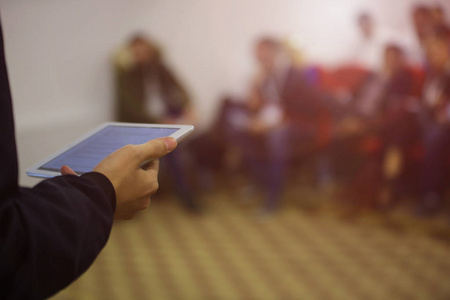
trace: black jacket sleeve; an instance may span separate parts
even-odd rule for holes
[[[43,181],[33,188],[19,188],[18,183],[17,158],[14,133],[14,126],[10,91],[3,48],[3,37],[0,23],[0,299],[42,299],[50,296],[65,287],[79,276],[89,267],[106,243],[111,229],[116,200],[113,186],[103,174],[93,172],[80,176],[61,176]]]
[[[62,176],[43,181],[32,189],[20,188],[17,193],[12,193],[8,197],[1,199],[0,218],[1,253],[0,264],[0,299],[42,299],[48,297],[65,287],[73,281],[89,267],[106,243],[111,229],[115,205],[115,196],[113,187],[107,178],[99,173],[89,173],[80,177],[74,176]]]

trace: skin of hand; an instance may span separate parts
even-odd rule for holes
[[[270,125],[265,122],[257,117],[256,118],[254,117],[250,122],[248,125],[247,129],[249,133],[255,136],[261,135],[265,134],[270,131],[282,127],[285,121],[286,120],[282,120],[276,123]]]
[[[257,135],[261,135],[269,131],[269,127],[263,122],[258,118],[253,118],[249,124],[248,125],[248,130],[250,134]]]
[[[146,209],[150,203],[150,196],[157,192],[158,186],[159,158],[169,153],[175,149],[177,145],[176,139],[171,138],[159,138],[140,145],[128,145],[117,150],[106,157],[92,171],[101,173],[109,179],[114,187],[116,195],[116,211],[114,217],[116,219],[131,219],[140,210]],[[77,175],[69,166],[63,166],[61,169],[61,175]],[[150,161],[142,167],[141,166],[145,161]]]

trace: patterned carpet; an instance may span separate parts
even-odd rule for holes
[[[419,230],[393,230],[372,221],[344,221],[335,214],[324,211],[313,213],[288,205],[271,218],[256,218],[254,210],[236,200],[232,194],[216,192],[208,198],[208,208],[204,215],[198,216],[187,214],[171,198],[154,201],[149,210],[142,213],[133,221],[118,223],[114,227],[110,241],[90,270],[71,286],[54,297],[54,300],[85,299],[254,299],[450,299],[450,244],[431,237]]]

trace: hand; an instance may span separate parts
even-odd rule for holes
[[[116,194],[116,206],[115,219],[129,219],[133,218],[136,212],[147,208],[150,203],[150,196],[154,194],[158,188],[158,182],[157,178],[159,170],[159,158],[169,153],[175,149],[177,145],[176,141],[172,138],[155,139],[140,145],[128,145],[110,154],[95,167],[92,171],[104,174],[111,182],[114,187]],[[62,175],[77,175],[74,171],[67,166],[62,166],[61,171]],[[149,161],[144,167],[140,167],[145,161]]]
[[[60,171],[62,175],[77,175],[75,171],[72,170],[69,166],[65,165],[61,167]]]
[[[255,136],[263,135],[264,134],[277,127],[276,125],[269,125],[265,122],[257,118],[255,118],[248,124],[248,128],[249,133]]]

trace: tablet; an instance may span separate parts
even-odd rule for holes
[[[84,173],[89,172],[102,160],[108,155],[123,146],[131,144],[135,145],[144,143],[156,138],[167,137],[173,137],[179,142],[189,135],[193,132],[194,126],[188,125],[139,124],[135,123],[109,122],[103,124],[79,139],[31,167],[26,171],[27,175],[34,177],[42,177],[46,178],[61,175],[60,169],[63,165],[67,165],[80,175]]]

